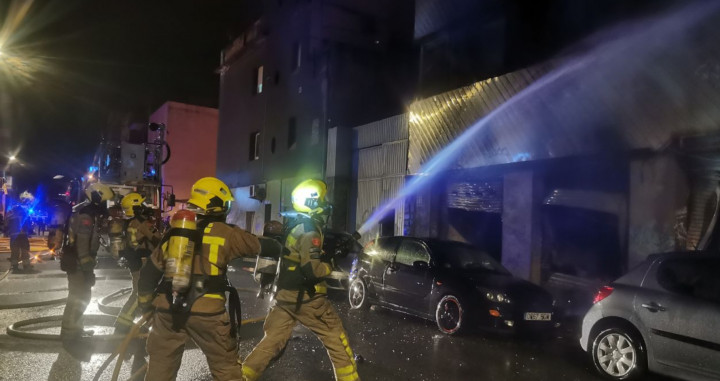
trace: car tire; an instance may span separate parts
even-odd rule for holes
[[[368,291],[367,286],[363,279],[359,277],[353,281],[348,288],[348,298],[351,309],[359,310],[360,309],[369,309],[370,305],[368,298]]]
[[[437,304],[435,312],[435,321],[440,331],[448,335],[455,335],[463,330],[463,323],[465,319],[465,310],[460,300],[455,295],[446,295],[441,298]]]
[[[609,380],[635,380],[642,377],[645,373],[647,368],[647,361],[646,352],[641,340],[635,333],[623,328],[611,328],[601,331],[594,339],[590,353],[594,364],[599,373]]]

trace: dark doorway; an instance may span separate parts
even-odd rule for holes
[[[501,261],[502,243],[502,227],[501,214],[497,213],[473,211],[468,211],[461,209],[449,208],[447,218],[447,239],[467,242],[480,248],[495,259]]]
[[[618,219],[617,215],[592,210],[560,206],[546,206],[543,215],[542,272],[543,279],[547,279],[551,274],[557,272],[584,278],[589,280],[610,281],[615,279],[621,275],[623,258],[620,246]]]
[[[247,211],[246,214],[246,222],[245,220],[246,225],[246,229],[248,232],[252,232],[253,231],[253,227],[255,212],[253,211]]]
[[[381,237],[394,236],[395,234],[395,211],[394,209],[384,216],[380,222],[379,227],[379,233]]]
[[[265,204],[264,215],[264,220],[266,224],[272,220],[272,205],[270,204]]]

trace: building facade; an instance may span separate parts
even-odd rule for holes
[[[356,226],[375,235],[402,234],[472,242],[499,260],[516,275],[541,283],[557,272],[585,279],[612,280],[652,253],[707,248],[717,246],[718,184],[718,82],[713,74],[715,38],[696,39],[691,36],[718,21],[691,10],[664,12],[602,31],[553,60],[543,60],[571,43],[617,21],[669,2],[609,2],[579,1],[504,2],[419,0],[416,5],[415,37],[419,52],[418,99],[407,107],[407,173],[399,190],[388,186],[361,192],[361,184],[384,173],[393,173],[391,160],[361,160],[368,150],[359,137],[355,150],[358,157]],[[371,133],[381,121],[357,128]],[[387,230],[390,211],[399,221]]]
[[[230,220],[255,233],[261,233],[265,221],[281,218],[279,213],[290,208],[289,195],[295,184],[306,178],[327,178],[330,188],[330,198],[336,205],[334,227],[344,229],[349,221],[344,200],[350,187],[351,163],[350,158],[352,133],[350,127],[400,112],[404,107],[403,96],[414,79],[412,52],[412,1],[269,1],[263,2],[263,15],[223,51],[221,65],[217,175],[234,189],[238,208],[231,213]]]
[[[162,183],[164,192],[174,191],[178,204],[175,209],[182,208],[182,204],[189,199],[192,185],[200,178],[211,176],[215,176],[218,122],[218,113],[217,109],[169,101],[165,103],[150,116],[149,122],[159,124],[165,127],[154,131],[148,131],[148,142],[152,143],[162,135],[170,148],[169,157],[162,158],[168,161],[162,165]]]

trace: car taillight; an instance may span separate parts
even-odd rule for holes
[[[613,291],[614,290],[612,287],[608,286],[603,286],[596,294],[593,301],[593,305],[603,300],[609,296]]]

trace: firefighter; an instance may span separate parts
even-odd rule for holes
[[[121,201],[121,206],[126,217],[131,217],[125,222],[124,235],[124,248],[120,253],[131,274],[132,280],[132,293],[122,308],[115,324],[115,334],[128,334],[138,312],[137,291],[140,269],[161,239],[161,234],[148,217],[153,211],[144,204],[145,198],[135,192],[125,195]]]
[[[11,256],[10,259],[13,273],[29,273],[34,271],[29,255],[30,247],[28,236],[29,222],[27,211],[20,205],[15,205],[7,215],[7,229],[10,239]],[[22,261],[23,269],[19,268],[19,261]]]
[[[113,199],[114,193],[109,186],[99,183],[94,183],[87,186],[84,192],[87,199],[74,207],[68,222],[65,227],[64,241],[62,245],[61,269],[67,273],[69,291],[61,325],[61,336],[65,349],[80,360],[89,360],[89,353],[82,350],[88,347],[78,341],[83,338],[92,336],[93,332],[84,330],[83,317],[86,308],[90,301],[92,287],[95,283],[95,276],[94,272],[100,235],[98,231],[100,219],[104,217],[107,212],[107,201]]]
[[[237,351],[237,324],[239,316],[239,299],[236,289],[229,285],[226,275],[228,262],[242,256],[256,256],[261,251],[258,237],[225,222],[233,197],[228,186],[216,178],[206,177],[197,181],[192,188],[187,210],[177,212],[171,220],[171,227],[141,270],[138,300],[143,311],[155,309],[146,349],[149,355],[149,364],[145,379],[154,381],[175,380],[180,364],[187,337],[191,338],[205,354],[214,380],[242,380],[242,370]],[[226,292],[230,293],[229,303],[230,313],[226,310]]]
[[[327,299],[327,287],[322,278],[332,273],[330,265],[322,261],[322,249],[323,241],[322,228],[324,224],[323,214],[327,214],[332,207],[325,202],[326,184],[318,180],[306,180],[298,185],[292,192],[292,205],[299,215],[291,225],[284,243],[286,254],[282,257],[275,298],[276,302],[267,317],[264,326],[264,336],[243,363],[243,372],[244,380],[251,381],[258,379],[271,360],[280,354],[290,337],[294,326],[299,322],[316,334],[327,350],[333,365],[336,380],[349,381],[359,380],[354,355],[348,343],[348,339],[339,316]]]

